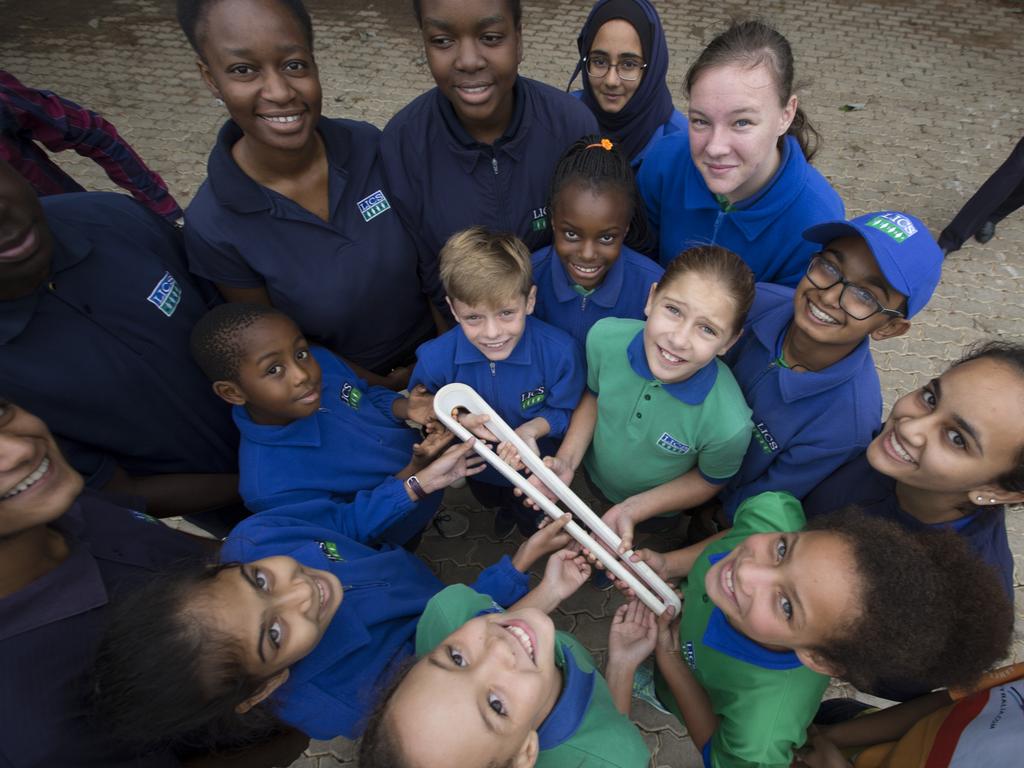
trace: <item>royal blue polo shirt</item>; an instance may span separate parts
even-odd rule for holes
[[[880,384],[867,337],[843,359],[819,372],[796,371],[779,364],[782,340],[793,319],[793,289],[761,282],[756,288],[756,297],[741,337],[725,357],[753,413],[753,435],[741,468],[719,495],[730,520],[742,500],[766,491],[785,491],[801,499],[835,470],[867,447],[881,422],[882,400]]]
[[[659,281],[664,272],[663,268],[650,259],[625,246],[601,283],[590,292],[581,292],[568,275],[552,244],[533,253],[532,258],[534,282],[538,288],[534,313],[537,318],[565,331],[577,341],[581,351],[585,351],[587,332],[599,320],[608,316],[645,320],[644,310],[651,286]]]
[[[208,162],[208,177],[185,212],[185,239],[191,271],[221,285],[242,288],[266,287],[274,306],[291,316],[307,336],[364,367],[374,368],[408,350],[433,326],[417,274],[417,248],[392,209],[393,197],[386,184],[379,152],[380,130],[366,122],[321,118],[317,126],[328,158],[329,221],[325,221],[292,200],[252,180],[234,161],[230,150],[243,134],[231,119],[222,127]]]
[[[328,498],[335,509],[336,528],[347,537],[363,543],[378,543],[382,540],[401,545],[425,528],[440,504],[443,495],[440,491],[419,502],[411,501],[401,480],[395,477],[411,461],[413,444],[421,440],[418,433],[392,415],[392,404],[400,395],[386,388],[369,386],[329,350],[314,346],[311,350],[322,371],[322,397],[319,411],[283,426],[255,424],[243,406],[234,406],[233,415],[241,435],[239,455],[239,481],[241,497],[251,511],[257,512],[308,499]]]
[[[869,514],[897,522],[911,531],[951,529],[964,538],[981,559],[996,568],[1009,597],[1013,597],[1013,558],[1008,544],[1004,506],[973,507],[964,516],[954,521],[926,525],[901,508],[896,492],[896,480],[881,473],[871,466],[864,452],[834,472],[806,496],[803,503],[805,513],[808,518],[840,510],[852,505]]]
[[[238,436],[227,405],[213,394],[210,384],[191,358],[188,339],[193,326],[209,309],[212,290],[197,283],[188,273],[175,229],[129,197],[112,193],[92,192],[52,196],[39,199],[54,239],[50,274],[34,293],[22,299],[0,302],[0,392],[47,422],[72,465],[96,488],[107,484],[117,464],[133,475],[236,472]]]
[[[381,678],[413,653],[416,625],[430,598],[445,587],[423,562],[404,549],[388,547],[376,550],[346,538],[338,528],[334,506],[322,498],[262,512],[244,520],[226,539],[221,554],[222,561],[249,562],[270,556],[289,555],[306,566],[332,572],[344,586],[343,600],[327,631],[312,652],[292,666],[287,680],[270,698],[276,712],[286,722],[316,739],[356,738],[375,703]],[[472,587],[504,607],[510,605],[527,593],[528,577],[514,568],[507,556],[482,572]]]
[[[154,754],[138,757],[123,754],[104,738],[102,730],[89,721],[82,685],[107,622],[107,603],[140,582],[180,561],[202,557],[206,551],[199,540],[174,531],[148,516],[121,508],[87,491],[50,527],[64,536],[69,550],[66,560],[19,591],[0,599],[0,710],[4,713],[0,731],[0,766],[49,766],[142,767],[178,765],[171,754]]]
[[[549,439],[564,437],[572,413],[579,401],[585,384],[585,365],[580,348],[565,332],[528,315],[523,335],[507,359],[492,363],[467,338],[459,325],[437,338],[424,343],[417,352],[417,363],[410,380],[410,388],[421,383],[434,394],[444,385],[455,382],[471,386],[513,430],[535,417],[544,417],[550,425]],[[509,484],[494,468],[489,467],[475,479],[499,485]]]
[[[449,100],[436,87],[412,101],[392,118],[383,131],[382,154],[386,175],[394,197],[393,203],[410,231],[418,233],[424,288],[439,307],[444,305],[437,263],[438,252],[451,235],[475,224],[512,233],[524,240],[531,251],[551,242],[547,206],[551,178],[560,157],[580,136],[597,133],[597,123],[590,110],[578,100],[554,87],[519,76],[515,86],[515,109],[506,133],[491,146],[475,141],[462,126]]]
[[[688,130],[662,137],[648,152],[637,176],[637,182],[651,226],[658,231],[660,261],[665,266],[682,251],[695,245],[716,244],[735,252],[750,266],[756,280],[795,286],[804,274],[810,258],[821,247],[802,238],[803,231],[814,224],[845,218],[843,201],[822,174],[807,162],[795,138],[786,136],[780,166],[774,177],[752,197],[724,207],[709,189],[691,157]]]

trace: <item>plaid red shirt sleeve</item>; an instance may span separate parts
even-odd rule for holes
[[[84,190],[79,184],[57,166],[35,142],[54,152],[71,149],[99,164],[111,180],[158,215],[172,222],[182,218],[182,212],[161,177],[150,169],[112,124],[97,114],[49,91],[37,90],[24,85],[8,72],[0,70],[0,156],[26,178],[41,196]]]

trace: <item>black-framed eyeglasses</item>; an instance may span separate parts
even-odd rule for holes
[[[870,291],[854,283],[847,281],[838,267],[826,259],[820,252],[811,258],[806,273],[808,280],[818,289],[825,290],[841,283],[843,287],[840,295],[839,306],[851,317],[858,320],[865,320],[876,314],[881,314],[891,317],[906,317],[905,312],[884,307]]]
[[[648,65],[640,60],[632,57],[625,58],[616,63],[612,63],[608,57],[601,54],[584,57],[588,73],[591,77],[599,79],[605,77],[612,68],[616,70],[618,77],[624,81],[637,81],[641,76],[643,71]]]

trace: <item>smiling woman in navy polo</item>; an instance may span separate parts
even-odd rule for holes
[[[186,0],[179,3],[179,22],[200,58],[198,65],[206,85],[225,105],[231,118],[222,128],[208,162],[208,177],[186,211],[186,245],[192,271],[213,281],[228,300],[271,303],[294,318],[304,333],[363,368],[382,374],[411,360],[416,346],[433,329],[426,301],[420,289],[415,248],[391,207],[378,153],[380,131],[366,123],[321,117],[321,95],[309,16],[299,1],[269,3],[256,0]]]

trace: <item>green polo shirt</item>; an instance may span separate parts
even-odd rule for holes
[[[751,411],[729,368],[717,358],[685,381],[666,385],[655,378],[649,368],[643,346],[643,321],[608,317],[594,324],[587,338],[588,387],[598,397],[598,414],[593,441],[584,458],[584,465],[594,482],[613,504],[670,481],[697,467],[706,481],[721,485],[739,470],[752,435]]]
[[[752,533],[800,531],[806,522],[799,502],[789,494],[770,492],[751,497],[739,506],[730,533],[709,545],[697,560],[687,581],[684,598],[685,609],[680,626],[680,648],[684,659],[708,694],[720,724],[703,752],[705,765],[717,768],[749,768],[754,766],[788,768],[792,759],[792,750],[805,742],[805,735],[830,679],[802,665],[794,653],[768,650],[733,629],[706,594],[704,580],[709,567]],[[682,720],[681,712],[662,678],[658,677],[658,697]]]
[[[649,752],[637,728],[615,706],[605,680],[596,670],[590,653],[571,635],[558,631],[555,642],[555,664],[562,671],[563,689],[551,712],[538,729],[540,748],[536,768],[646,768],[649,763]],[[482,613],[502,611],[491,599],[462,584],[447,587],[429,601],[417,627],[416,652],[419,657],[428,653],[467,621]]]

